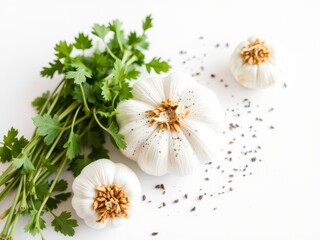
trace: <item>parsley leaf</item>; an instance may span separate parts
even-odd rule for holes
[[[44,140],[45,144],[48,145],[52,144],[58,135],[60,131],[60,125],[58,116],[56,115],[52,117],[48,114],[44,114],[43,116],[37,115],[37,116],[33,118],[34,125],[37,127],[37,131],[36,132],[39,136],[43,136],[45,137]]]
[[[3,147],[0,147],[0,162],[5,162],[10,160],[13,158],[18,156],[21,152],[24,147],[28,144],[28,140],[23,137],[18,138],[18,130],[17,130],[12,127],[8,132],[7,135],[3,135],[3,143],[4,141]]]
[[[58,192],[63,192],[58,194],[54,196],[49,197],[48,201],[47,201],[46,205],[48,209],[52,210],[56,209],[61,202],[67,200],[71,195],[71,193],[69,192],[64,192],[67,188],[68,187],[68,183],[64,180],[59,180],[54,187],[53,192]],[[52,183],[45,182],[47,183],[38,184],[35,186],[37,198],[41,201],[46,197],[49,191],[50,185],[53,183],[51,182]]]
[[[60,179],[56,184],[53,190],[54,191],[56,191],[61,192],[66,190],[68,186],[68,182],[64,180]]]
[[[109,22],[108,29],[111,31],[115,32],[116,34],[120,33],[122,24],[122,22],[117,19],[113,20],[110,24]]]
[[[65,201],[70,197],[71,197],[71,192],[65,192],[67,193],[62,193],[55,195],[55,199],[59,201],[60,201],[59,204],[60,202]]]
[[[54,78],[53,77],[54,73],[57,72],[60,74],[62,73],[64,65],[63,65],[59,59],[56,59],[53,63],[49,63],[49,67],[43,67],[42,71],[40,73],[42,77]]]
[[[88,101],[89,102],[94,104],[95,102],[96,104],[96,90],[95,86],[93,86],[85,82],[84,84],[83,82],[83,87],[84,93]],[[81,89],[79,86],[77,86],[73,89],[75,90],[72,92],[73,99],[77,101],[79,103],[83,103],[83,99]]]
[[[92,73],[90,69],[86,67],[83,63],[72,63],[74,64],[70,64],[75,68],[76,68],[76,71],[68,71],[66,75],[66,78],[69,79],[74,79],[74,82],[79,85],[82,83],[86,82],[86,78],[90,78],[92,77]]]
[[[24,156],[20,158],[14,158],[13,161],[13,166],[18,169],[22,167],[22,174],[26,174],[31,172],[35,169],[29,157]]]
[[[49,197],[49,199],[47,201],[46,205],[48,209],[52,211],[53,210],[58,208],[58,204],[61,202],[57,200],[53,197]]]
[[[161,61],[161,59],[156,57],[155,57],[148,63],[146,63],[146,68],[149,74],[151,72],[151,68],[153,68],[156,73],[158,74],[162,72],[166,72],[168,71],[170,67],[168,63],[164,61]]]
[[[37,211],[35,210],[31,210],[30,213],[30,218],[27,224],[24,229],[25,231],[30,233],[34,236],[40,232],[40,230],[44,229],[46,226],[46,222],[40,217],[38,222],[37,217]]]
[[[129,99],[133,97],[132,91],[132,87],[129,86],[129,83],[125,82],[121,85],[121,87],[119,93],[119,98],[120,100],[124,100]]]
[[[126,144],[124,140],[124,136],[123,135],[118,133],[118,127],[116,123],[114,122],[112,122],[109,127],[108,129],[108,133],[112,136],[112,138],[117,146],[121,149],[125,149],[126,148]]]
[[[139,43],[140,43],[141,39],[142,38],[138,37],[136,32],[130,32],[129,36],[128,37],[128,44],[131,45],[135,45]]]
[[[105,158],[109,159],[108,151],[103,147],[99,147],[99,148],[92,147],[91,153],[88,156],[89,158],[94,159],[100,159]]]
[[[62,193],[58,194],[53,197],[49,197],[49,198],[46,204],[48,208],[48,209],[53,210],[58,208],[58,203],[59,205],[62,201],[66,201],[71,195],[71,192],[65,192],[67,193]]]
[[[81,50],[90,49],[92,46],[92,41],[88,36],[83,34],[84,33],[79,33],[78,37],[75,37],[75,40],[74,47]]]
[[[38,199],[43,200],[46,196],[48,192],[50,187],[48,183],[43,183],[39,184],[36,184],[35,188],[37,197]]]
[[[101,95],[102,95],[104,100],[107,101],[111,100],[113,95],[112,94],[111,90],[110,89],[109,82],[109,78],[105,78],[101,87]]]
[[[141,72],[137,70],[133,67],[128,67],[126,70],[126,77],[128,80],[133,79],[137,79],[139,77],[140,73]]]
[[[99,131],[89,131],[86,135],[86,140],[88,147],[89,147],[101,148],[105,141],[104,140],[104,135]]]
[[[93,34],[100,38],[104,41],[105,37],[107,34],[109,30],[107,26],[103,25],[95,24],[94,25],[92,29],[92,34]]]
[[[68,170],[72,171],[72,172],[75,177],[79,175],[84,167],[94,161],[90,158],[86,156],[79,156],[78,158],[72,159],[72,160],[69,166]]]
[[[123,52],[123,46],[125,43],[125,39],[123,30],[121,30],[122,22],[117,19],[114,19],[108,26],[109,30],[115,33],[114,38],[111,40],[110,45],[113,48],[120,48],[121,52]]]
[[[6,146],[5,145],[2,147],[0,147],[0,162],[5,163],[3,162],[10,161],[12,158],[12,153],[10,149]]]
[[[120,60],[116,60],[115,64],[114,65],[114,69],[113,67],[112,73],[114,77],[113,81],[114,80],[116,84],[119,83],[123,83],[126,78],[125,69],[122,64]]]
[[[54,49],[56,52],[56,56],[59,58],[65,58],[69,57],[72,51],[73,47],[73,45],[72,44],[68,45],[66,41],[60,41],[58,45],[57,43]]]
[[[67,236],[73,236],[75,233],[74,228],[78,226],[77,221],[73,219],[71,219],[71,213],[69,212],[63,211],[59,216],[55,216],[54,220],[50,224],[54,227],[55,231],[60,232],[64,235]]]
[[[152,22],[153,20],[151,15],[148,15],[144,21],[143,22],[143,30],[145,31],[153,27],[153,23]]]
[[[80,136],[72,132],[71,132],[67,142],[64,144],[64,148],[67,148],[67,152],[66,154],[69,159],[72,159],[80,153],[81,151],[80,147],[78,143],[80,140]]]
[[[45,103],[49,97],[50,95],[49,91],[45,92],[41,95],[41,96],[34,99],[32,103],[32,106],[35,107],[38,112],[40,112]]]
[[[130,32],[129,36],[128,37],[128,44],[133,46],[135,48],[139,47],[140,48],[144,49],[148,49],[149,45],[148,41],[147,43],[147,38],[145,34],[142,34],[144,35],[138,37],[136,32]]]

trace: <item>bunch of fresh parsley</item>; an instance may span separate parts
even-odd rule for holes
[[[0,239],[13,239],[16,226],[21,215],[29,215],[29,220],[24,230],[34,235],[39,233],[43,239],[41,231],[47,224],[43,218],[43,213],[50,213],[53,218],[51,224],[57,232],[70,236],[74,235],[77,222],[71,218],[71,213],[64,211],[59,214],[55,212],[59,203],[68,199],[72,193],[66,191],[68,185],[66,181],[59,179],[62,172],[67,165],[76,177],[86,165],[100,158],[108,157],[108,152],[103,146],[105,142],[104,133],[107,132],[116,146],[121,149],[126,147],[123,136],[118,133],[118,126],[115,118],[117,103],[132,97],[132,90],[129,81],[138,77],[143,66],[149,73],[153,68],[156,73],[166,72],[170,69],[168,63],[155,56],[150,62],[145,60],[144,52],[150,46],[147,40],[146,31],[152,27],[152,17],[148,15],[142,23],[142,33],[131,32],[126,36],[122,28],[122,24],[119,20],[115,20],[106,25],[93,24],[92,34],[99,38],[98,44],[93,49],[93,42],[90,37],[82,33],[75,37],[74,42],[69,44],[63,40],[55,46],[55,59],[40,72],[43,77],[53,78],[54,74],[59,73],[63,78],[54,91],[44,93],[31,102],[39,114],[32,119],[36,128],[30,141],[23,137],[18,137],[18,130],[11,128],[0,144],[0,159],[2,163],[9,162],[9,166],[0,177],[0,187],[3,186],[0,196],[0,202],[12,191],[15,196],[12,205],[0,215],[1,220],[6,218],[6,223],[0,235]]]

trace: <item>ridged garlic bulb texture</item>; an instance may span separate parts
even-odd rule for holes
[[[83,219],[88,226],[95,229],[102,229],[108,227],[116,227],[127,221],[127,218],[131,217],[137,210],[141,201],[141,187],[138,178],[132,170],[123,164],[113,162],[107,159],[100,159],[86,166],[82,171],[80,175],[75,178],[72,187],[73,192],[72,205],[79,217]]]
[[[219,150],[219,137],[224,118],[224,113],[220,104],[214,92],[196,82],[196,80],[186,73],[179,72],[175,72],[164,78],[156,78],[140,80],[133,86],[133,98],[129,100],[121,102],[117,108],[117,121],[120,128],[119,132],[124,135],[128,147],[121,152],[127,157],[137,162],[142,170],[151,175],[159,176],[168,173],[172,173],[178,175],[185,175],[190,174],[197,170],[200,164],[214,160]]]
[[[237,82],[244,86],[248,88],[254,89],[271,87],[277,82],[279,81],[280,75],[280,71],[277,65],[277,59],[275,50],[273,46],[265,40],[261,40],[261,38],[253,36],[242,42],[237,46],[233,53],[231,57],[230,65],[231,71],[233,75]]]

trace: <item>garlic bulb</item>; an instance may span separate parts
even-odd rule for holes
[[[125,221],[128,217],[132,215],[139,205],[141,196],[141,189],[139,181],[134,172],[126,166],[122,164],[116,164],[109,160],[105,159],[100,159],[86,166],[82,171],[80,175],[75,178],[72,187],[74,195],[72,199],[72,205],[79,217],[84,219],[85,223],[92,228],[97,229],[101,229],[110,226],[114,227],[119,225]]]
[[[276,59],[276,54],[274,48],[268,43],[256,37],[250,37],[245,41],[241,42],[234,51],[231,57],[231,61],[230,65],[232,73],[236,80],[238,82],[244,86],[250,88],[254,89],[259,88],[264,88],[272,86],[278,81],[279,75],[279,70],[277,66]]]
[[[221,129],[224,113],[214,92],[199,84],[190,76],[184,73],[175,72],[162,79],[158,78],[138,81],[133,87],[133,98],[129,100],[121,102],[117,108],[117,121],[120,128],[119,132],[124,135],[128,147],[121,152],[127,157],[136,161],[142,170],[151,175],[161,175],[171,172],[178,175],[184,175],[192,173],[196,170],[199,164],[214,159],[218,148],[218,137]]]

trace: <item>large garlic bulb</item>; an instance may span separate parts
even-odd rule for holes
[[[84,168],[79,176],[75,178],[72,186],[73,192],[72,205],[79,217],[84,219],[85,223],[92,228],[97,229],[101,229],[107,227],[116,227],[122,223],[135,212],[141,201],[141,189],[139,181],[134,172],[126,166],[122,164],[116,164],[109,160],[105,159],[100,159],[88,165]]]
[[[164,78],[157,78],[138,81],[133,87],[133,98],[129,100],[121,102],[117,109],[117,120],[120,127],[120,133],[124,135],[128,147],[121,152],[127,157],[136,161],[143,171],[152,175],[161,175],[171,172],[178,175],[184,175],[193,173],[201,163],[214,159],[218,150],[218,138],[221,128],[224,113],[214,92],[199,84],[190,76],[184,73],[176,72]]]
[[[237,82],[241,84],[246,87],[254,89],[259,88],[264,88],[272,86],[278,81],[280,71],[277,66],[276,58],[276,54],[274,48],[268,43],[256,37],[250,37],[245,41],[241,42],[236,48],[232,54],[230,63],[231,71]]]

